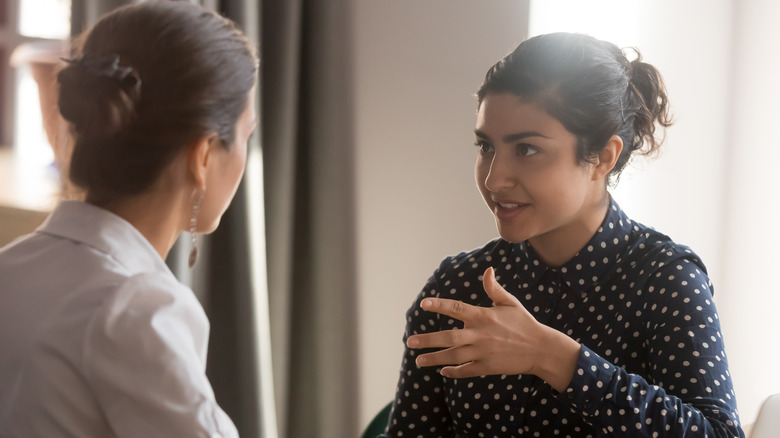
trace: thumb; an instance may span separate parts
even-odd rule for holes
[[[483,286],[485,291],[493,302],[495,306],[501,306],[522,307],[521,303],[517,299],[517,298],[507,292],[497,281],[495,277],[495,273],[493,268],[489,267],[485,272],[483,276]]]

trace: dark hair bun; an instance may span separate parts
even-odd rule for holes
[[[656,152],[664,139],[655,137],[656,126],[666,128],[672,125],[673,119],[669,107],[668,99],[663,79],[655,67],[642,61],[641,55],[637,51],[637,57],[630,62],[630,91],[638,102],[633,124],[634,128],[634,141],[631,150],[648,155]]]
[[[90,143],[108,139],[129,126],[136,116],[136,105],[140,102],[141,90],[141,80],[137,72],[131,67],[121,65],[119,57],[115,55],[99,56],[88,56],[75,60],[67,60],[68,64],[57,76],[60,87],[60,110],[64,118],[71,123],[76,134],[84,141]]]

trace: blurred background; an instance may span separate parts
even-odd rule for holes
[[[444,256],[479,246],[497,235],[491,215],[484,206],[473,182],[475,102],[473,95],[488,68],[528,36],[554,31],[584,32],[623,46],[633,46],[664,75],[676,120],[657,159],[634,161],[612,192],[628,215],[693,248],[707,264],[713,283],[743,423],[752,423],[765,396],[780,392],[779,287],[774,275],[780,246],[780,143],[774,129],[779,125],[780,4],[769,0],[589,0],[492,0],[478,3],[470,0],[237,0],[204,2],[248,27],[262,53],[261,135],[230,221],[208,242],[216,259],[229,255],[245,268],[237,272],[209,262],[182,276],[191,281],[213,319],[209,370],[218,396],[245,436],[354,437],[393,396],[401,358],[406,309]],[[19,212],[38,212],[20,221],[31,228],[55,199],[51,185],[29,194],[30,182],[51,179],[52,151],[42,130],[37,91],[28,62],[10,63],[10,55],[19,44],[34,41],[63,41],[71,32],[71,12],[114,7],[110,2],[66,0],[3,0],[0,12],[0,91],[0,156],[0,232],[20,222]],[[24,15],[50,33],[27,34]],[[234,287],[216,278],[247,278]],[[233,348],[219,347],[241,336]],[[235,296],[226,302],[213,297]]]

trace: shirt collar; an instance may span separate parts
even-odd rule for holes
[[[133,225],[119,216],[106,210],[84,202],[74,201],[61,201],[36,232],[57,236],[90,246],[101,252],[110,256],[128,269],[132,274],[141,272],[164,271],[170,273],[170,270],[151,244]]]
[[[526,271],[532,280],[528,283],[519,285],[521,289],[526,289],[535,285],[549,272],[558,274],[562,282],[574,293],[584,293],[599,282],[604,276],[613,270],[615,265],[619,260],[628,241],[632,230],[633,224],[614,200],[610,198],[610,205],[601,226],[583,248],[568,261],[560,267],[551,267],[542,261],[527,241],[514,245],[519,258],[529,267]]]

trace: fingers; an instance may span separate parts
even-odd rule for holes
[[[476,347],[471,345],[465,345],[463,346],[455,347],[440,351],[421,355],[417,357],[416,364],[421,367],[437,366],[458,364],[462,364],[472,360],[476,354]]]
[[[438,298],[427,298],[422,301],[421,306],[423,310],[443,314],[462,321],[477,314],[480,308],[454,300]]]
[[[438,298],[426,298],[420,303],[423,310],[442,314],[466,322],[470,319],[479,315],[482,308],[454,300]],[[522,307],[521,303],[512,295],[505,290],[495,279],[495,272],[491,266],[485,272],[483,276],[483,288],[496,306],[503,306]]]
[[[483,276],[483,286],[485,291],[494,303],[495,306],[501,306],[522,307],[521,303],[514,296],[509,293],[499,284],[495,278],[495,273],[493,267],[488,267]]]
[[[456,366],[448,366],[441,369],[440,374],[445,377],[455,379],[477,377],[496,373],[492,371],[482,362],[474,361],[473,362],[469,362]]]
[[[445,348],[472,343],[473,339],[469,330],[456,330],[447,330],[430,333],[414,335],[410,336],[407,340],[407,347],[414,349],[437,348]]]

